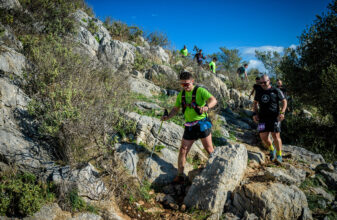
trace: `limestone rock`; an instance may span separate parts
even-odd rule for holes
[[[131,175],[138,177],[137,176],[137,164],[139,160],[138,153],[140,151],[139,146],[138,146],[134,144],[120,144],[120,143],[115,145],[116,151],[118,156],[122,161],[126,169],[130,171]]]
[[[162,129],[160,134],[158,137],[157,135],[161,122],[159,119],[154,118],[146,116],[142,116],[136,113],[132,112],[125,114],[127,118],[134,121],[137,125],[136,138],[137,143],[142,142],[149,146],[153,146],[154,142],[155,142],[155,138],[159,138],[158,139],[157,145],[162,145],[176,152],[180,149],[181,141],[184,130],[183,128],[171,122],[163,122]],[[203,147],[200,140],[195,142],[190,151],[188,156],[194,157],[196,154],[203,161],[207,160],[206,155],[202,151]]]
[[[34,216],[24,218],[24,220],[49,220],[68,219],[72,219],[71,213],[70,212],[62,211],[62,210],[57,203],[52,203],[50,204],[44,205],[40,210],[33,215]]]
[[[297,187],[293,185],[289,186],[278,183],[270,183],[270,184],[259,182],[253,182],[242,186],[234,195],[233,205],[236,209],[238,214],[242,214],[246,211],[256,214],[259,218],[264,219],[271,219],[275,220],[288,219],[312,219],[310,212],[308,210],[308,205],[305,194]]]
[[[337,172],[330,172],[323,170],[319,172],[324,176],[327,181],[329,188],[333,189],[337,189]]]
[[[107,190],[104,183],[100,180],[98,171],[89,163],[87,165],[81,168],[73,170],[68,166],[62,167],[55,169],[51,175],[51,180],[56,184],[61,184],[68,183],[76,186],[78,190],[80,196],[86,197],[93,200],[98,200],[107,193]]]
[[[0,0],[0,9],[9,10],[21,10],[22,8],[22,7],[19,1],[17,0]]]
[[[135,50],[136,50],[134,46],[128,43],[119,41],[117,40],[112,40],[108,43],[100,45],[98,52],[98,56],[99,60],[108,65],[117,69],[123,64],[126,65],[131,65],[134,63],[135,55]]]
[[[135,102],[135,105],[141,108],[151,110],[158,110],[163,109],[160,106],[154,103],[143,102],[139,101],[140,102]]]
[[[335,169],[333,165],[329,163],[322,163],[324,164],[320,164],[315,167],[315,172],[319,172],[323,170],[330,172],[333,172]]]
[[[312,187],[314,188],[310,188],[310,192],[311,190],[314,194],[319,195],[320,195],[324,198],[330,202],[333,202],[335,198],[334,196],[328,193],[321,187]]]
[[[142,94],[148,97],[152,97],[154,93],[155,94],[160,94],[161,92],[161,88],[155,85],[151,82],[145,79],[141,79],[136,77],[132,75],[127,78],[127,82],[130,87],[130,90],[133,92],[137,93]]]
[[[291,155],[292,157],[293,158],[303,161],[308,164],[317,165],[325,162],[324,158],[320,154],[316,154],[310,151],[300,147],[289,145],[283,145],[283,152],[284,152]]]
[[[163,63],[169,63],[169,56],[163,48],[159,46],[151,46],[150,51],[153,56],[157,58]]]
[[[0,45],[6,45],[6,46],[14,49],[18,51],[22,49],[23,49],[22,43],[18,40],[12,30],[11,31],[8,27],[4,27],[0,22]]]
[[[165,75],[170,78],[173,79],[178,79],[177,73],[168,66],[164,65],[155,65],[152,67],[158,74],[162,74]]]
[[[27,60],[26,60],[25,56],[20,53],[16,52],[14,49],[6,47],[7,46],[0,46],[0,70],[5,71],[3,72],[13,73],[19,77],[21,78],[22,76],[22,70],[26,68],[27,64]]]
[[[226,201],[230,194],[238,185],[243,177],[247,164],[247,151],[244,145],[238,144],[234,145],[230,144],[226,146],[217,147],[211,156],[206,166],[199,176],[194,179],[192,185],[184,199],[184,203],[189,207],[195,207],[200,209],[207,210],[213,213],[222,213]]]

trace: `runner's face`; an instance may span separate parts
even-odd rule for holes
[[[191,91],[193,88],[193,84],[194,80],[188,79],[190,80],[180,80],[181,85],[185,91]]]
[[[268,89],[270,86],[270,80],[268,79],[263,78],[260,80],[260,84],[263,89]]]

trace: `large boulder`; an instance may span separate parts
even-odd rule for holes
[[[322,163],[325,163],[325,161],[321,154],[316,154],[304,148],[299,147],[290,145],[283,145],[283,149],[282,149],[285,154],[290,154],[292,158],[293,158],[300,161],[310,165],[316,166]]]
[[[19,77],[22,77],[22,73],[23,69],[25,69],[27,65],[27,61],[24,55],[15,51],[14,49],[6,47],[7,46],[0,46],[0,71],[2,71],[6,73],[13,73]]]
[[[234,109],[239,108],[251,108],[253,103],[245,93],[232,88],[231,90],[230,88],[230,99],[233,100],[233,104],[232,106]]]
[[[99,173],[97,169],[89,163],[82,167],[77,169],[73,169],[69,166],[59,167],[54,167],[52,172],[49,178],[57,185],[64,184],[69,184],[69,186],[75,186],[78,190],[79,197],[80,196],[86,197],[92,200],[99,200],[108,193],[107,189],[104,183],[99,177]]]
[[[202,83],[205,85],[205,86],[212,94],[213,95],[220,100],[221,99],[228,99],[229,97],[229,92],[225,83],[219,78],[214,74],[209,72],[203,72],[202,75],[204,79]]]
[[[126,114],[127,119],[134,121],[136,124],[137,129],[136,134],[136,143],[143,143],[149,146],[153,146],[153,145],[157,137],[157,145],[161,145],[167,147],[167,148],[177,152],[180,148],[182,137],[184,130],[183,128],[171,122],[163,122],[162,129],[158,137],[157,133],[162,122],[158,119],[146,116],[142,116],[136,113],[132,112]],[[206,160],[207,156],[202,152],[203,147],[200,141],[196,141],[188,154],[192,157],[196,155],[202,160]]]
[[[177,74],[173,69],[172,71],[171,67],[164,65],[154,65],[152,68],[159,74],[165,75],[166,76],[172,79],[176,79],[178,78]]]
[[[98,56],[99,60],[113,68],[117,69],[122,65],[131,65],[134,63],[135,55],[136,48],[132,45],[128,43],[119,41],[117,40],[112,40],[108,43],[100,45],[98,53]]]
[[[22,8],[22,7],[19,1],[17,0],[0,0],[0,9],[9,10],[21,10]]]
[[[137,177],[137,166],[139,159],[138,154],[141,150],[141,146],[139,146],[135,144],[128,144],[126,143],[124,144],[119,143],[115,145],[115,150],[116,148],[117,155],[120,159],[124,165],[124,166],[130,173],[132,175],[136,177]]]
[[[141,94],[148,97],[152,97],[154,93],[155,94],[160,94],[162,90],[157,86],[152,83],[152,82],[145,79],[142,79],[137,77],[133,75],[132,75],[127,78],[127,82],[130,87],[130,89],[132,92]]]
[[[253,182],[242,186],[234,195],[233,205],[236,209],[237,213],[241,215],[246,211],[250,212],[255,214],[262,219],[272,220],[295,219],[312,219],[308,206],[305,194],[296,186],[293,185],[289,186],[278,183]]]
[[[159,46],[151,46],[150,51],[154,58],[160,59],[159,60],[160,62],[165,63],[169,63],[169,56],[163,48]]]
[[[239,184],[244,175],[247,164],[247,157],[248,159],[247,151],[244,145],[238,144],[234,145],[230,144],[226,146],[217,147],[211,156],[206,166],[199,176],[195,177],[189,190],[183,202],[190,208],[194,207],[200,209],[207,210],[213,213],[221,214],[224,208],[225,203],[230,194]]]
[[[265,172],[265,176],[270,179],[274,181],[277,181],[285,184],[292,185],[294,184],[298,186],[304,181],[306,177],[306,173],[305,170],[296,168],[293,166],[289,164],[286,164],[287,169],[282,169],[274,167],[266,167]]]

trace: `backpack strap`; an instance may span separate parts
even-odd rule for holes
[[[182,113],[184,114],[185,111],[187,107],[189,107],[193,108],[196,112],[196,113],[200,115],[200,110],[197,105],[196,100],[196,94],[199,87],[200,86],[196,85],[193,90],[192,95],[192,99],[191,104],[187,104],[186,101],[185,90],[182,91],[182,98],[181,96],[182,100],[181,99],[182,103]]]

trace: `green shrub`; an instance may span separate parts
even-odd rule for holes
[[[331,161],[335,161],[337,158],[335,153],[337,140],[336,139],[336,127],[332,124],[324,123],[320,120],[312,118],[307,118],[300,115],[290,114],[286,114],[286,117],[282,124],[282,139],[284,143],[295,145],[303,147],[313,152],[322,154],[326,160]]]
[[[39,130],[41,135],[51,136],[58,143],[56,151],[59,157],[66,162],[76,162],[86,160],[95,154],[102,153],[109,144],[107,136],[123,130],[128,132],[132,130],[132,124],[123,122],[125,121],[119,112],[121,108],[126,107],[132,100],[128,98],[129,94],[124,92],[127,87],[124,77],[118,74],[112,75],[109,69],[97,68],[91,67],[91,62],[87,57],[72,52],[72,48],[78,45],[54,35],[50,35],[37,37],[28,35],[22,38],[24,43],[24,50],[29,59],[35,64],[35,68],[25,74],[27,82],[26,91],[32,98],[28,108],[29,112],[39,120],[40,124]],[[119,98],[123,95],[123,99]]]
[[[54,189],[53,185],[44,183],[37,181],[37,178],[33,174],[29,173],[25,173],[21,174],[20,173],[16,174],[0,174],[0,216],[19,217],[24,217],[28,215],[31,215],[39,210],[45,203],[55,201]]]
[[[87,26],[88,31],[90,31],[93,35],[98,32],[98,28],[99,29],[97,25],[95,23],[93,19],[91,19],[88,24],[88,28]]]
[[[97,208],[85,202],[78,194],[78,190],[77,189],[73,189],[68,193],[67,200],[67,204],[70,208],[72,213],[73,212],[79,212],[88,211],[94,213],[98,213]]]
[[[167,47],[170,43],[166,34],[165,33],[156,31],[151,33],[147,36],[147,41],[152,45],[156,46]]]
[[[136,50],[134,64],[134,69],[138,70],[139,71],[143,71],[148,68],[149,68],[150,64],[150,63],[149,59],[148,59],[143,56],[137,51]]]

